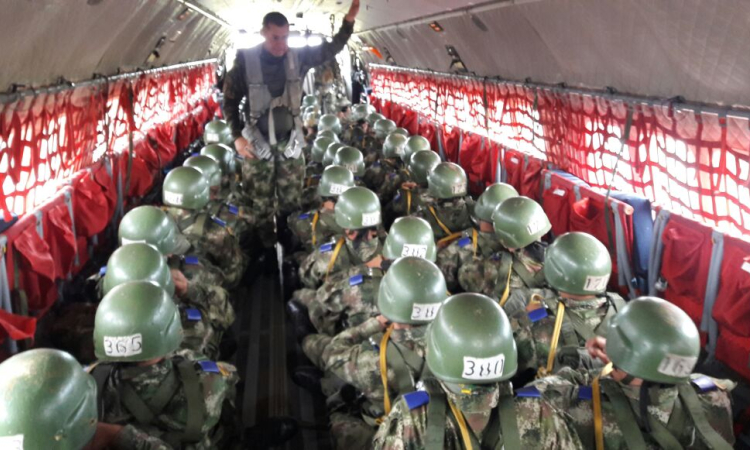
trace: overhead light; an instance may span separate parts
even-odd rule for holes
[[[317,35],[312,35],[307,38],[307,45],[312,47],[315,46],[321,45],[323,43],[323,39],[321,36]]]
[[[454,47],[450,45],[446,45],[446,50],[451,59],[450,67],[450,71],[457,73],[467,73],[468,71],[467,67],[461,59],[457,51]]]
[[[307,44],[307,39],[304,37],[300,35],[290,35],[288,39],[288,46],[291,48],[298,48],[305,47]]]
[[[429,26],[436,32],[443,32],[443,28],[442,27],[437,21],[434,21],[429,24]]]

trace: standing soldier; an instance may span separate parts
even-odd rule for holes
[[[287,18],[278,12],[269,13],[263,19],[262,34],[265,40],[263,44],[252,48],[238,51],[232,70],[228,73],[224,88],[224,115],[231,127],[237,152],[244,157],[243,180],[255,210],[255,217],[266,219],[261,236],[273,235],[273,217],[276,212],[285,215],[298,209],[304,175],[304,160],[301,156],[304,140],[301,115],[302,83],[306,73],[313,67],[318,66],[331,59],[344,48],[353,31],[354,21],[359,9],[360,0],[354,0],[339,31],[330,43],[299,49],[290,49],[287,44],[289,25]],[[249,115],[243,129],[240,104],[246,96],[249,109]],[[265,242],[276,242],[271,239]]]
[[[582,448],[573,428],[566,423],[561,413],[549,403],[541,399],[522,402],[514,398],[510,379],[517,370],[516,348],[508,318],[497,303],[484,295],[467,293],[452,296],[444,302],[428,329],[426,340],[426,364],[434,378],[422,378],[426,391],[420,390],[402,395],[396,402],[391,412],[383,421],[374,439],[374,449],[379,450],[424,449],[493,449],[527,449],[566,450]]]

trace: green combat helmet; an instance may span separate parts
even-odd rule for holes
[[[169,218],[165,212],[156,207],[147,205],[137,207],[125,214],[119,225],[118,234],[120,245],[124,245],[132,243],[146,243],[155,247],[160,251],[162,255],[168,255],[174,252],[176,244],[177,228],[174,222]]]
[[[3,449],[64,450],[78,450],[84,448],[94,437],[98,422],[96,382],[70,354],[52,349],[32,349],[12,356],[0,365],[0,391],[3,395],[0,404],[0,445]]]
[[[497,302],[482,294],[472,293],[464,293],[450,296],[443,304],[428,330],[426,360],[428,367],[437,378],[448,383],[488,384],[510,379],[517,372],[517,350],[510,324],[506,314]]]
[[[407,141],[406,137],[400,134],[396,133],[390,133],[385,139],[383,146],[383,155],[386,159],[402,157],[405,150],[405,146]]]
[[[410,256],[423,258],[432,262],[436,261],[437,248],[434,239],[434,233],[428,222],[422,218],[409,216],[399,218],[392,224],[384,243],[383,252],[383,257],[390,260],[395,260],[402,257]]]
[[[390,321],[402,324],[423,324],[428,323],[434,319],[447,295],[447,288],[444,276],[440,270],[434,263],[418,257],[403,257],[393,263],[381,281],[378,297],[378,307],[381,313]]]
[[[324,155],[322,163],[324,167],[326,167],[332,164],[335,156],[339,149],[346,147],[346,145],[338,142],[334,142],[328,146]]]
[[[131,243],[123,246],[114,251],[107,262],[106,273],[103,279],[103,294],[105,295],[117,286],[133,281],[147,281],[155,284],[167,291],[170,296],[174,296],[175,288],[170,270],[161,253],[149,244],[141,243]]]
[[[355,122],[366,119],[369,113],[368,109],[366,104],[356,104],[351,107],[351,120]]]
[[[536,241],[549,232],[551,228],[551,224],[543,208],[537,202],[527,197],[519,196],[506,199],[497,207],[491,216],[496,236],[502,245],[508,249],[519,249],[524,248]]]
[[[677,384],[687,381],[697,362],[701,348],[699,332],[691,318],[679,307],[662,299],[654,297],[640,297],[629,302],[610,320],[606,336],[606,354],[616,367],[637,378],[656,383]]]
[[[135,281],[117,286],[106,295],[97,308],[95,319],[94,336],[95,355],[100,361],[111,362],[142,362],[164,357],[178,348],[182,340],[183,335],[178,308],[166,291],[151,282],[143,281]]]
[[[377,121],[380,120],[386,120],[386,117],[376,112],[371,112],[366,116],[366,120],[370,127],[374,126]]]
[[[325,155],[325,153],[328,147],[335,142],[332,138],[326,137],[321,137],[319,132],[317,139],[314,141],[311,152],[311,157],[313,161],[318,163],[322,163]]]
[[[164,179],[162,190],[163,198],[163,203],[166,205],[189,210],[201,210],[208,204],[210,197],[210,192],[209,183],[199,170],[191,167],[179,167],[170,171]]]
[[[330,165],[323,172],[318,187],[318,193],[322,198],[337,197],[344,193],[347,190],[355,186],[355,182],[354,177],[351,171],[344,167],[336,165]]]
[[[364,187],[354,187],[347,190],[342,194],[339,197],[334,209],[336,224],[343,229],[348,230],[357,230],[375,227],[382,223],[380,202],[376,194]]]
[[[333,142],[340,142],[340,140],[337,134],[330,130],[326,130],[322,131],[318,131],[318,132],[316,136],[318,138],[327,138],[332,139]]]
[[[467,178],[464,169],[456,164],[448,162],[442,162],[435,167],[428,177],[428,189],[431,196],[438,199],[451,199],[459,197],[463,197],[467,195]]]
[[[487,187],[477,200],[474,211],[474,217],[478,220],[488,222],[492,222],[493,211],[505,200],[512,197],[517,197],[518,193],[514,187],[508,184],[502,183],[496,183]]]
[[[209,156],[198,155],[192,156],[186,159],[183,164],[184,167],[193,167],[200,171],[209,182],[209,187],[217,187],[221,186],[222,176],[221,168],[218,162],[213,158]]]
[[[380,139],[383,139],[389,134],[397,128],[396,124],[394,121],[387,119],[378,119],[374,124],[374,128],[375,136]]]
[[[402,127],[397,127],[392,133],[400,134],[406,137],[407,138],[410,136],[409,131]]]
[[[348,169],[357,177],[362,177],[365,173],[365,165],[364,158],[361,151],[356,148],[348,146],[344,146],[337,151],[333,160],[333,164],[342,166]]]
[[[312,95],[305,95],[303,98],[302,107],[305,108],[318,106],[318,100],[316,96]]]
[[[304,125],[307,127],[313,127],[317,125],[320,118],[320,114],[316,112],[306,112],[303,117],[304,121]]]
[[[415,135],[408,138],[405,148],[404,152],[402,155],[402,160],[409,165],[411,156],[417,152],[426,150],[431,151],[431,147],[429,141],[424,137],[419,135]]]
[[[200,154],[214,158],[220,164],[222,173],[226,174],[235,173],[235,162],[233,149],[228,146],[221,144],[210,144],[201,149]]]
[[[333,132],[337,135],[341,133],[342,129],[341,123],[339,119],[336,115],[330,114],[326,114],[321,116],[318,122],[318,131],[325,131],[329,130]]]
[[[605,293],[612,269],[611,258],[605,246],[590,234],[579,232],[572,232],[561,235],[547,248],[543,273],[548,284],[557,291],[577,295],[596,295]]]
[[[205,125],[203,139],[206,145],[224,143],[228,140],[233,142],[231,128],[224,120],[214,120]]]
[[[440,164],[441,160],[439,155],[431,150],[422,150],[413,154],[408,164],[408,168],[414,181],[423,187],[428,184],[428,177],[436,167]]]

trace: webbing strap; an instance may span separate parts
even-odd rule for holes
[[[562,301],[558,301],[558,305],[556,314],[556,318],[554,328],[552,339],[550,343],[550,350],[548,356],[546,368],[539,368],[538,377],[542,377],[552,373],[554,366],[555,359],[565,313],[565,306]]]
[[[469,430],[462,412],[457,408],[453,402],[448,399],[447,401],[449,405],[451,410],[457,421],[463,442],[465,450],[473,450],[473,447]]]
[[[477,256],[478,240],[478,233],[476,229],[472,227],[472,240],[473,256],[475,257]]]
[[[316,242],[317,244],[316,230],[320,215],[318,211],[316,211],[313,217],[313,219],[311,223],[312,237],[312,245],[317,247]]]
[[[502,430],[503,444],[504,444],[503,448],[512,449],[522,449],[521,440],[518,425],[514,400],[513,395],[504,395],[500,397],[498,405],[500,420],[500,425]]]
[[[437,241],[438,246],[444,246],[449,244],[462,236],[464,234],[461,232],[457,232],[449,235]]]
[[[392,323],[387,329],[380,342],[379,357],[379,365],[381,380],[383,386],[384,398],[384,407],[385,415],[389,414],[391,410],[391,402],[389,394],[387,371],[387,351],[388,343],[394,326]]]
[[[666,226],[669,221],[671,213],[665,209],[661,209],[656,217],[653,229],[653,234],[649,257],[648,282],[649,295],[654,296],[658,295],[656,286],[659,279],[660,275],[664,244],[662,240],[662,235]]]
[[[621,391],[619,386],[612,380],[605,379],[601,381],[604,387],[604,391],[612,404],[616,422],[622,433],[624,439],[629,450],[646,450],[647,448],[643,435],[629,401]]]
[[[427,418],[425,444],[425,450],[444,450],[444,445],[446,412],[446,398],[440,388],[433,385],[434,381],[426,379],[425,384],[427,388],[430,398],[427,408]]]
[[[338,241],[330,258],[327,267],[325,277],[325,281],[328,281],[329,276],[331,271],[332,270],[339,255],[342,247],[345,241],[345,237],[341,237]]]
[[[8,313],[13,313],[13,312],[9,281],[7,271],[6,255],[7,247],[7,237],[3,235],[0,235],[0,263],[3,265],[0,268],[0,307]],[[18,349],[15,341],[7,337],[6,342],[7,350],[12,354],[17,353]]]
[[[436,222],[446,235],[450,235],[454,234],[438,217],[436,212],[433,206],[429,206],[429,210],[432,215],[436,221]]]
[[[76,231],[74,211],[72,201],[72,191],[69,189],[64,192],[64,201],[66,205],[71,222],[71,229],[73,236],[77,236]],[[80,264],[78,244],[76,243],[74,250],[75,251],[74,260],[74,264],[76,267]]]
[[[733,447],[709,424],[707,420],[699,399],[693,387],[688,383],[684,383],[677,386],[680,399],[682,400],[686,407],[689,415],[699,434],[703,441],[713,450],[729,450]]]
[[[509,298],[510,292],[510,284],[513,267],[512,261],[510,261],[508,269],[508,273],[506,279],[505,287],[502,295],[499,302],[500,306],[503,307],[507,302]]]
[[[411,213],[412,198],[412,194],[410,190],[407,190],[406,192],[407,208],[407,215],[410,215]]]
[[[603,422],[601,402],[601,396],[600,377],[608,375],[611,371],[613,366],[612,363],[608,363],[602,370],[601,374],[594,379],[592,385],[592,396],[594,420],[594,427],[596,450],[604,450]]]
[[[205,412],[205,404],[200,381],[193,362],[185,360],[181,362],[177,366],[181,377],[185,392],[187,403],[187,416],[184,434],[182,438],[183,442],[198,442],[202,437],[202,427],[204,422]]]
[[[716,344],[718,337],[718,324],[714,319],[712,313],[718,292],[721,275],[721,270],[724,254],[724,237],[722,233],[718,231],[712,231],[712,237],[713,245],[709,268],[706,290],[704,298],[704,304],[701,324],[700,325],[701,330],[708,333],[707,351],[709,359],[714,359],[716,348]]]
[[[128,382],[123,382],[119,390],[121,395],[120,396],[125,407],[134,417],[139,424],[144,425],[149,425],[155,420],[156,415],[137,393]]]
[[[618,265],[618,282],[620,286],[627,286],[630,299],[635,298],[637,296],[633,282],[633,276],[627,248],[627,243],[621,217],[620,209],[614,201],[612,201],[612,209],[614,214],[615,226],[615,241]]]

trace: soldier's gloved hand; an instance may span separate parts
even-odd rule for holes
[[[188,281],[182,272],[177,269],[170,269],[170,270],[175,288],[175,295],[178,297],[183,297],[187,293],[188,287]]]

